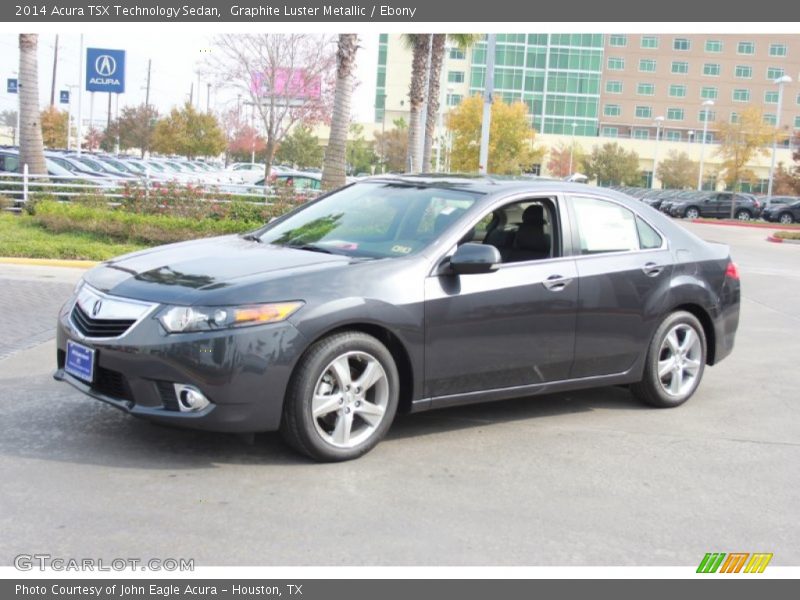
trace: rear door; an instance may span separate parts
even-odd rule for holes
[[[576,325],[575,357],[570,375],[572,379],[618,374],[628,371],[644,353],[666,303],[672,267],[672,258],[665,238],[649,223],[621,204],[609,199],[577,195],[568,198],[573,236],[573,252],[576,257],[579,302]]]

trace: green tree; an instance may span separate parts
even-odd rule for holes
[[[661,181],[663,189],[679,189],[694,188],[697,184],[699,173],[699,165],[691,160],[687,153],[674,150],[670,150],[666,158],[659,162],[657,169],[657,178]]]
[[[754,181],[756,177],[754,172],[747,165],[758,155],[768,156],[770,152],[768,147],[778,133],[775,127],[764,122],[762,111],[754,106],[744,109],[734,123],[724,122],[719,124],[718,129],[720,143],[716,154],[721,158],[721,175],[728,188],[738,192],[742,181]]]
[[[378,164],[382,165],[384,170],[390,172],[401,172],[405,170],[406,161],[408,150],[408,143],[409,137],[407,123],[401,118],[393,122],[394,127],[384,132],[374,132],[375,141],[374,150],[377,154],[377,160]]]
[[[337,46],[337,64],[334,102],[328,144],[325,151],[322,179],[322,185],[326,190],[344,186],[346,182],[346,166],[347,126],[349,121],[354,82],[355,59],[358,47],[358,39],[357,34],[339,34]]]
[[[366,141],[363,135],[364,129],[362,125],[352,123],[349,129],[350,134],[350,138],[347,143],[347,162],[349,171],[353,174],[365,173],[369,173],[373,165],[375,165],[378,159],[373,150],[373,145]]]
[[[44,147],[54,149],[58,148],[61,149],[66,148],[67,144],[68,112],[64,111],[60,111],[53,106],[49,106],[41,112],[41,124]]]
[[[169,115],[159,120],[156,124],[153,136],[152,149],[163,154],[176,154],[193,158],[199,156],[216,156],[225,150],[226,142],[224,134],[216,118],[212,114],[198,112],[188,101],[181,109],[173,108]]]
[[[582,162],[584,173],[591,179],[595,179],[600,183],[606,185],[637,185],[641,183],[641,173],[639,167],[639,155],[633,151],[626,151],[617,143],[605,143],[602,147],[594,146],[591,153],[585,157]]]
[[[530,124],[526,104],[519,102],[508,104],[496,97],[492,105],[489,150],[488,172],[496,174],[518,174],[529,169],[531,164],[541,160],[542,151],[533,147],[535,133]],[[483,98],[479,95],[473,95],[449,112],[446,125],[452,135],[453,141],[450,158],[452,170],[458,172],[477,172],[479,164],[479,151],[483,104]]]
[[[119,133],[119,145],[121,149],[138,149],[142,158],[150,150],[158,117],[158,112],[153,106],[141,105],[134,107],[127,107],[123,109],[121,114],[114,127]]]
[[[312,167],[320,167],[323,161],[323,149],[319,143],[319,139],[313,135],[311,128],[303,124],[299,124],[284,140],[280,145],[275,155],[276,160],[281,163],[286,163],[291,164],[295,167],[301,169]]]

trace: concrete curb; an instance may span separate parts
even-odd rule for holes
[[[700,219],[694,219],[689,222],[699,224],[703,224],[719,226],[745,227],[752,228],[794,231],[800,230],[800,228],[785,228],[778,224],[764,223],[739,222],[723,221],[724,220],[715,221]]]
[[[782,243],[795,244],[800,245],[800,239],[791,239],[781,238],[770,235],[765,239],[769,242],[776,243]]]
[[[80,268],[89,269],[100,263],[96,261],[74,260],[56,259],[22,258],[23,257],[0,257],[0,264],[12,264],[38,266],[63,267],[70,268]]]

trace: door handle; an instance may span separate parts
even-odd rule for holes
[[[664,267],[662,265],[658,265],[652,262],[647,262],[642,268],[643,273],[650,277],[655,277],[659,275],[663,271]]]
[[[556,292],[561,291],[572,281],[572,278],[563,277],[559,275],[550,275],[546,280],[542,282],[543,286],[550,291]]]

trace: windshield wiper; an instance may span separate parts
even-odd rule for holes
[[[286,244],[286,247],[302,250],[324,253],[329,254],[338,254],[327,248],[315,244],[305,243],[302,244]]]
[[[241,238],[248,241],[253,241],[259,243],[263,243],[263,242],[260,237],[259,237],[254,234],[245,234],[241,236]]]

